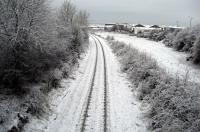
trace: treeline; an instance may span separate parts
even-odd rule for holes
[[[65,1],[61,7],[59,8],[57,12],[53,12],[50,7],[49,3],[45,0],[0,0],[0,75],[1,81],[0,79],[1,88],[9,88],[17,92],[21,89],[24,84],[32,82],[38,82],[42,80],[43,75],[53,69],[63,67],[63,65],[67,63],[71,67],[75,64],[80,56],[80,54],[83,50],[83,43],[88,39],[87,28],[88,14],[84,11],[78,11],[74,5],[70,1]]]
[[[163,30],[161,31],[157,30],[153,30],[148,33],[141,33],[137,35],[140,37],[149,38],[150,40],[159,41],[163,41],[163,43],[167,46],[171,47],[178,51],[190,53],[192,55],[188,57],[187,60],[192,60],[195,64],[199,64],[200,62],[200,25],[198,25],[191,28],[180,29],[172,30]]]

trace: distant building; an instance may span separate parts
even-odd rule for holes
[[[130,31],[134,33],[135,34],[139,34],[137,33],[143,32],[147,29],[144,25],[140,24],[137,24],[132,26],[132,31]]]
[[[163,30],[168,30],[174,32],[172,31],[184,29],[184,27],[171,26],[165,26],[164,25]]]
[[[153,28],[158,29],[156,28],[161,28],[161,27],[157,25],[152,25],[154,26],[150,26],[150,28]]]
[[[105,26],[113,26],[117,24],[112,23],[108,23],[110,24],[105,24]]]
[[[131,27],[132,27],[130,24],[126,23],[117,23],[116,25],[116,29],[114,30],[121,31],[131,31]]]
[[[127,23],[123,23],[124,27],[124,30],[129,31],[131,31],[132,27],[133,26]]]
[[[117,28],[114,30],[120,31],[124,29],[124,25],[122,24],[117,23],[115,28]]]
[[[88,28],[94,30],[103,30],[104,29],[104,25],[100,25],[94,24],[93,25],[89,25]]]
[[[138,25],[134,25],[134,27],[145,27],[145,26],[141,24],[136,24]]]
[[[117,24],[109,23],[107,24],[105,24],[104,29],[106,31],[111,31],[116,25]]]
[[[144,33],[148,33],[152,31],[159,31],[164,29],[158,25],[153,25],[151,26],[147,25],[137,24],[138,25],[134,25],[132,28],[132,32],[134,32],[134,34],[142,33],[146,34]]]

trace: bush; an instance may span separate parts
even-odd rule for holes
[[[151,32],[150,30],[149,37],[148,38],[152,40],[157,41],[157,39],[159,31],[153,30]]]
[[[166,46],[173,47],[175,50],[190,53],[190,54],[186,59],[187,61],[194,60],[192,61],[196,64],[199,64],[199,57],[198,52],[199,48],[198,46],[199,40],[198,40],[200,33],[200,25],[197,25],[191,28],[182,29],[170,30],[166,30],[160,31],[154,30],[147,32],[138,32],[137,36],[140,37],[147,38],[151,40],[158,41],[163,41],[163,42]]]
[[[167,34],[171,33],[173,31],[167,30],[150,30],[152,31],[147,31],[141,32],[143,31],[138,32],[137,36],[140,37],[147,38],[151,40],[157,41],[161,41],[165,39],[166,39]]]
[[[166,35],[164,40],[163,41],[163,42],[166,46],[173,47],[173,42],[176,36],[179,31],[180,30],[175,30],[174,32],[170,32],[167,34]]]
[[[114,40],[114,37],[112,36],[107,36],[106,39],[109,40]]]
[[[118,56],[120,61],[122,65],[122,71],[127,73],[130,80],[136,88],[133,90],[137,90],[139,99],[149,103],[151,105],[151,109],[147,116],[151,119],[150,128],[154,131],[166,131],[164,132],[177,131],[185,132],[192,131],[200,131],[199,123],[200,117],[200,94],[198,89],[199,85],[188,82],[184,80],[179,79],[175,79],[168,76],[166,72],[159,68],[154,60],[144,54],[139,52],[135,49],[125,44],[120,42],[110,41],[113,52]]]
[[[80,53],[83,52],[83,43],[88,39],[87,26],[87,16],[85,12],[80,11],[79,13],[75,12],[76,11],[74,5],[67,1],[63,5],[60,10],[61,10],[56,17],[52,18],[52,13],[49,8],[46,0],[40,0],[36,2],[32,1],[21,2],[20,0],[12,1],[8,1],[0,0],[0,39],[0,57],[0,78],[1,76],[0,84],[19,92],[24,85],[31,82],[37,82],[41,80],[44,74],[46,74],[53,69],[61,67],[63,63],[68,63],[72,66],[77,63],[77,59],[80,58]],[[71,12],[68,10],[63,10],[66,8],[70,8]],[[85,26],[85,28],[81,27]]]
[[[200,30],[200,26],[198,26],[200,25],[196,26],[192,28],[188,28],[181,31],[177,34],[173,42],[173,46],[175,49],[179,51],[192,52],[192,48],[194,47],[194,42],[196,41],[198,34],[199,36]]]
[[[194,46],[195,44],[194,49],[194,57],[193,61],[195,64],[199,64],[200,62],[200,38],[199,36],[195,43]]]
[[[30,1],[22,2],[18,0],[14,1],[5,1],[1,0],[0,3],[1,13],[0,17],[1,21],[0,28],[1,33],[0,35],[1,39],[0,43],[2,47],[0,53],[1,57],[0,68],[0,77],[2,78],[0,83],[5,85],[15,90],[20,90],[25,83],[35,81],[36,78],[46,71],[51,67],[57,66],[58,61],[56,61],[56,56],[49,51],[52,47],[51,41],[52,33],[53,28],[50,25],[49,15],[50,11],[46,5],[46,0],[41,0],[36,2]],[[33,15],[29,15],[31,11]],[[46,47],[49,45],[49,48]],[[32,12],[34,10],[36,12]]]
[[[190,45],[191,48],[192,44],[190,41],[189,36],[188,38],[189,34],[187,30],[183,30],[182,32],[179,32],[175,38],[175,40],[173,42],[173,47],[178,51],[183,50],[183,49],[186,45]]]

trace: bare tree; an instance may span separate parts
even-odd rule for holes
[[[1,71],[0,75],[5,77],[0,81],[10,81],[10,85],[16,85],[17,87],[18,82],[24,82],[25,74],[29,75],[35,68],[39,60],[38,55],[36,55],[41,53],[43,49],[47,48],[50,41],[52,30],[51,32],[50,16],[50,12],[47,5],[46,0],[0,0],[0,44],[1,48],[0,53],[1,58],[0,67],[0,71]],[[31,60],[31,58],[34,59],[35,60]]]
[[[85,27],[89,26],[88,25],[88,20],[89,14],[85,11],[78,11],[80,12],[76,15],[75,22],[76,23],[82,27],[84,26]]]
[[[70,1],[66,0],[61,7],[58,12],[58,23],[62,25],[67,27],[72,25],[74,18],[76,14],[76,10],[77,12],[76,8]]]
[[[0,0],[0,77],[3,78],[0,82],[5,80],[10,82],[10,84],[17,84],[17,82],[24,82],[27,80],[33,79],[37,75],[42,74],[42,70],[45,71],[51,68],[56,67],[61,64],[62,60],[69,61],[73,60],[75,64],[80,53],[80,48],[82,44],[83,40],[83,30],[81,29],[81,25],[85,25],[87,22],[87,16],[85,12],[77,13],[76,7],[70,1],[66,0],[60,8],[58,12],[56,17],[53,17],[53,13],[49,8],[49,6],[46,0]]]
[[[36,0],[38,1],[30,0],[0,0],[0,14],[1,12],[0,19],[0,37],[4,40],[12,40],[13,44],[17,43],[22,40],[20,39],[26,39],[24,38],[23,38],[25,34],[29,34],[35,42],[37,44],[41,43],[41,36],[46,35],[45,31],[49,29],[49,26],[47,29],[49,18],[48,20],[49,14],[49,12],[46,0]]]

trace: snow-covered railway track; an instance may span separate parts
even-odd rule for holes
[[[83,113],[83,117],[81,125],[81,132],[88,131],[102,131],[107,132],[107,101],[108,103],[107,94],[107,73],[105,52],[103,47],[100,41],[95,35],[91,35],[91,37],[94,41],[96,46],[96,58],[95,67],[93,72],[93,76],[92,78],[88,96],[87,96],[86,100],[85,109]]]
[[[91,81],[91,85],[89,90],[89,94],[87,98],[87,100],[86,107],[84,112],[83,119],[81,126],[81,132],[83,132],[85,129],[86,121],[88,114],[88,112],[92,96],[92,94],[94,86],[94,82],[96,74],[98,58],[98,49],[96,41],[94,40],[95,41],[96,49],[96,57],[95,64],[93,72],[92,80]]]
[[[90,35],[90,44],[88,52],[85,57],[80,64],[79,68],[74,75],[77,78],[70,80],[63,80],[62,85],[65,89],[64,93],[60,93],[52,98],[52,113],[49,119],[43,120],[33,120],[32,123],[25,129],[29,132],[41,131],[48,132],[126,132],[146,132],[145,125],[140,118],[141,113],[140,106],[134,98],[130,88],[130,84],[127,82],[126,78],[120,71],[120,66],[111,50],[104,39],[94,35]]]
[[[104,63],[104,132],[107,132],[108,130],[108,124],[107,126],[108,122],[107,124],[108,114],[108,92],[107,77],[107,67],[106,69],[107,64],[106,60],[105,53],[103,46],[101,42],[98,38],[98,36],[97,38],[95,34],[94,37],[96,38],[100,45],[103,53]]]

